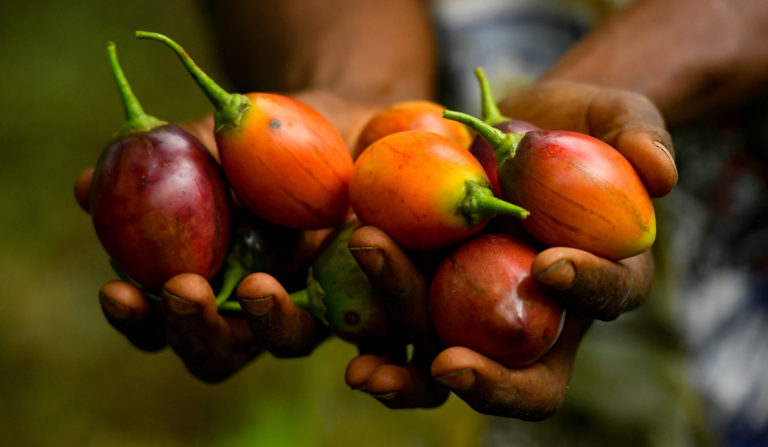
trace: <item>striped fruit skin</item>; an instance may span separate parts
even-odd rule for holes
[[[280,95],[264,93],[250,93],[245,95],[252,101],[252,105],[236,128],[217,129],[216,140],[223,169],[232,187],[248,209],[258,216],[272,223],[289,228],[307,230],[338,226],[344,222],[349,209],[348,184],[352,168],[352,158],[341,136],[329,121],[318,112],[302,102]]]
[[[168,279],[180,273],[196,273],[210,279],[219,271],[225,257],[231,233],[230,194],[223,173],[213,157],[195,137],[175,125],[167,124],[145,132],[135,133],[114,142],[104,150],[96,166],[91,186],[89,209],[98,238],[115,264],[137,282],[152,290],[159,290]]]
[[[564,246],[578,248],[609,259],[618,260],[642,253],[652,245],[656,234],[656,221],[652,201],[642,181],[630,163],[614,148],[596,138],[576,132],[534,130],[526,133],[519,145],[513,158],[506,159],[499,165],[499,179],[505,198],[529,210],[531,214],[521,223],[532,236],[547,246]]]
[[[450,138],[427,131],[406,131],[392,134],[378,140],[364,150],[356,161],[350,184],[350,197],[353,209],[362,223],[380,228],[402,246],[412,250],[426,250],[442,248],[472,236],[483,228],[488,221],[472,226],[459,212],[458,207],[465,196],[465,182],[471,181],[488,183],[482,167],[469,151]]]

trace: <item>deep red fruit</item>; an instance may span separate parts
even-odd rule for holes
[[[484,234],[464,244],[442,261],[431,283],[429,301],[430,314],[437,333],[446,345],[467,347],[485,355],[511,368],[526,366],[536,361],[550,349],[559,336],[564,322],[565,310],[539,288],[530,274],[530,267],[536,252],[533,248],[509,236],[498,234]]]
[[[97,164],[91,187],[90,210],[95,229],[100,241],[117,266],[142,285],[150,289],[160,289],[166,280],[179,273],[197,273],[209,279],[213,277],[221,266],[225,256],[230,232],[230,205],[227,185],[215,160],[199,141],[178,126],[168,124],[143,132],[131,134],[114,142],[105,150]]]

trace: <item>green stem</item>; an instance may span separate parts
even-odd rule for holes
[[[107,46],[107,50],[110,66],[120,94],[126,117],[126,121],[118,132],[116,137],[123,137],[136,132],[145,132],[150,130],[155,127],[165,124],[165,122],[146,114],[135,96],[119,63],[116,51],[116,45],[112,42],[108,42]]]
[[[242,279],[250,273],[235,260],[228,261],[227,269],[224,273],[224,276],[220,290],[215,299],[218,310],[232,312],[241,312],[242,310],[238,301],[229,299],[237,286]],[[138,288],[144,293],[146,297],[155,302],[161,302],[162,298],[156,294],[148,290],[137,282],[121,269],[110,258],[110,264],[117,275],[123,280],[132,284]]]
[[[481,96],[481,113],[482,121],[492,126],[506,121],[510,121],[511,119],[501,114],[501,113],[495,101],[488,81],[482,68],[477,66],[474,71],[475,74],[480,86]]]
[[[137,31],[136,36],[140,39],[147,39],[159,41],[172,49],[179,58],[187,70],[214,106],[216,110],[214,114],[216,132],[226,127],[237,128],[245,114],[252,104],[250,100],[245,95],[229,93],[219,86],[202,70],[198,66],[181,46],[165,35],[153,32],[143,31]]]
[[[483,184],[471,181],[465,183],[466,191],[465,198],[459,207],[459,211],[465,218],[470,226],[476,225],[482,222],[488,218],[500,214],[511,215],[520,218],[525,218],[531,213],[523,208],[498,198],[494,196],[493,192],[487,183]]]
[[[291,292],[290,297],[296,306],[302,309],[306,310],[310,310],[308,290],[306,288],[292,293]]]
[[[221,312],[238,313],[242,313],[242,308],[240,304],[237,300],[227,300],[217,307]]]
[[[222,284],[218,294],[216,296],[216,303],[218,308],[220,308],[227,303],[237,286],[250,272],[242,266],[242,265],[232,254],[226,262],[226,268],[223,275]],[[231,302],[237,302],[235,300]]]
[[[495,151],[496,160],[501,164],[505,160],[514,157],[517,147],[525,134],[523,133],[506,133],[492,126],[477,118],[467,114],[456,111],[447,110],[443,112],[443,117],[449,119],[463,123],[478,132]]]

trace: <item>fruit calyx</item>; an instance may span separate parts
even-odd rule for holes
[[[499,164],[506,160],[514,157],[518,146],[525,134],[523,133],[506,133],[473,116],[457,111],[447,110],[443,112],[443,117],[449,119],[460,122],[474,129],[494,150],[494,154],[496,159]]]
[[[468,179],[465,183],[465,195],[464,200],[458,205],[458,211],[466,220],[469,226],[474,226],[481,223],[490,217],[500,214],[511,215],[520,218],[526,218],[531,212],[519,206],[495,197],[492,190],[487,182],[480,183]]]

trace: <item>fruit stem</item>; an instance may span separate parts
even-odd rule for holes
[[[215,124],[215,130],[218,132],[227,127],[234,129],[238,127],[242,119],[252,104],[249,98],[244,95],[230,93],[226,91],[217,84],[201,69],[197,65],[184,49],[169,37],[159,33],[144,31],[136,31],[136,37],[140,39],[147,39],[159,41],[173,50],[193,78],[216,109],[214,114]]]
[[[531,213],[523,208],[498,198],[494,196],[493,191],[487,183],[480,183],[472,181],[466,181],[465,185],[466,189],[465,198],[459,207],[459,211],[465,218],[470,226],[474,226],[482,222],[488,218],[500,214],[505,214],[514,216],[520,218],[525,218]]]
[[[236,300],[228,301],[238,285],[250,272],[238,261],[234,255],[230,255],[227,260],[225,270],[223,274],[222,284],[216,297],[216,306],[221,309],[227,302],[237,302]]]
[[[305,310],[309,310],[309,302],[308,291],[306,288],[298,291],[294,292],[289,295],[294,304],[298,307]]]
[[[457,111],[447,110],[443,112],[443,117],[449,119],[463,123],[478,132],[489,145],[494,148],[496,160],[500,163],[507,159],[514,157],[517,147],[525,134],[523,133],[506,133],[492,126],[473,116]]]
[[[118,61],[115,44],[110,41],[107,45],[107,51],[111,69],[121,97],[126,117],[126,121],[116,135],[115,138],[121,138],[134,133],[148,131],[155,127],[165,124],[165,122],[146,114],[138,101],[131,88]]]
[[[490,85],[482,68],[477,66],[474,71],[475,74],[480,86],[481,100],[481,113],[482,121],[492,126],[494,126],[502,122],[509,121],[512,119],[501,114],[499,108],[494,100]]]

